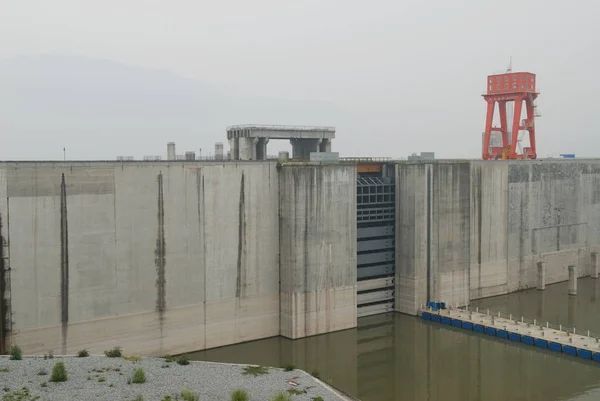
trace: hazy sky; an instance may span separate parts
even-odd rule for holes
[[[405,156],[413,152],[433,150],[441,157],[479,157],[486,105],[480,95],[486,88],[486,75],[503,71],[512,55],[514,69],[537,73],[541,95],[538,106],[543,115],[537,122],[539,154],[573,152],[588,156],[600,156],[598,109],[600,42],[600,6],[597,1],[517,0],[342,1],[324,0],[281,1],[269,0],[238,1],[76,0],[0,0],[0,62],[24,55],[52,54],[106,59],[136,67],[167,70],[192,79],[215,85],[231,94],[333,103],[361,121],[339,127],[333,149],[349,155]],[[109,145],[97,144],[93,158],[115,157]],[[6,136],[17,135],[18,127],[11,123],[0,134],[6,147]],[[230,121],[225,124],[241,124],[249,121]],[[23,155],[23,149],[8,154]],[[150,153],[164,153],[162,148]]]

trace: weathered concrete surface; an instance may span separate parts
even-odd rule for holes
[[[398,164],[396,174],[397,195],[396,200],[397,226],[396,233],[396,310],[404,313],[415,314],[420,306],[428,300],[442,300],[453,305],[466,305],[469,301],[470,237],[470,169],[468,161],[461,163],[436,163]]]
[[[292,339],[344,329],[356,327],[357,255],[356,187],[356,170],[354,166],[331,166],[321,165],[285,166],[280,170],[280,221],[281,335]]]
[[[466,305],[469,300],[493,296],[538,286],[538,261],[544,265],[544,281],[546,285],[569,279],[567,265],[576,265],[578,277],[594,274],[591,253],[600,250],[600,160],[481,161],[459,162],[446,161],[401,163],[397,165],[396,310],[415,315],[416,308],[427,300],[442,300],[452,305]]]
[[[432,277],[430,295],[433,300],[443,300],[450,305],[463,306],[469,303],[470,233],[470,167],[468,161],[458,163],[437,163],[433,165],[432,206],[430,259],[431,257],[430,276]]]
[[[471,162],[471,236],[470,299],[475,299],[493,296],[507,293],[508,255],[508,240],[507,236],[508,224],[507,214],[508,206],[508,173],[509,163],[502,161]]]
[[[118,343],[129,353],[161,355],[229,344],[277,335],[279,331],[278,238],[278,181],[275,163],[237,164],[191,163],[93,163],[89,164],[27,163],[23,165],[6,165],[8,203],[10,210],[10,244],[12,315],[13,324],[10,342],[17,343],[28,353],[72,353],[83,347],[97,353]],[[67,238],[68,260],[60,254]],[[61,194],[61,181],[64,173],[66,195]]]
[[[427,291],[428,279],[427,271],[428,263],[428,243],[430,199],[428,190],[431,177],[431,164],[397,164],[396,169],[396,283],[395,301],[396,311],[415,315],[421,305],[425,304],[428,295]]]
[[[509,187],[507,218],[509,223],[508,238],[508,292],[535,286],[535,262],[542,259],[546,268],[546,284],[550,284],[568,279],[567,265],[573,264],[577,266],[579,277],[591,274],[591,252],[599,250],[600,243],[600,161],[535,161],[522,163],[510,162],[508,171]]]

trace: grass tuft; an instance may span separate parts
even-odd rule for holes
[[[98,382],[103,383],[101,382],[105,382],[105,378],[104,377],[100,377],[98,380]]]
[[[324,399],[322,397],[319,396],[311,398],[312,401],[324,401]]]
[[[41,368],[38,372],[38,375],[43,376],[43,375],[47,375],[48,374],[46,370],[42,369]]]
[[[133,401],[144,401],[144,399],[142,395],[138,395]]]
[[[283,367],[284,371],[288,372],[292,371],[296,368],[295,365],[291,364],[285,364],[281,367]]]
[[[11,346],[10,355],[10,360],[21,360],[22,358],[22,352],[21,348],[17,345],[13,345]]]
[[[182,391],[181,395],[183,401],[199,401],[199,395],[200,394],[191,392],[192,391],[184,390],[186,391]]]
[[[89,357],[90,355],[88,351],[89,350],[84,349],[79,351],[78,350],[77,357]]]
[[[316,378],[320,378],[320,373],[319,371],[315,369],[315,371],[314,369],[311,373],[312,376]]]
[[[104,351],[105,356],[108,357],[113,358],[122,357],[122,351],[121,347],[117,346],[113,348],[114,349]]]
[[[135,384],[141,384],[146,382],[146,379],[144,371],[142,368],[137,368],[134,373],[131,381]]]
[[[279,393],[270,400],[272,401],[291,401],[291,395],[283,392],[281,392]]]
[[[177,364],[182,365],[182,366],[189,365],[189,358],[187,354],[184,354],[180,356],[176,359]]]
[[[124,357],[122,358],[128,361],[135,362],[141,361],[139,360],[143,359],[139,356],[125,356],[127,357]]]
[[[0,373],[7,373],[9,372],[9,368],[0,368]]]
[[[57,362],[53,367],[50,381],[55,382],[64,382],[68,380],[67,374],[65,366],[63,362]]]
[[[255,376],[267,374],[269,373],[268,368],[263,366],[248,366],[244,368],[244,370],[243,374],[246,375],[251,375]]]
[[[237,389],[233,391],[231,395],[231,401],[248,401],[249,398],[247,393],[245,390],[241,389]]]

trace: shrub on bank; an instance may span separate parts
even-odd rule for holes
[[[13,345],[11,346],[10,355],[10,360],[21,360],[22,358],[22,352],[21,348],[17,345]]]
[[[89,357],[90,353],[89,355],[89,352],[85,349],[78,351],[77,356],[78,357]]]
[[[248,395],[246,391],[241,389],[237,389],[233,391],[231,397],[231,401],[248,401]]]
[[[65,366],[63,362],[57,362],[53,367],[50,381],[55,382],[64,382],[68,380],[67,374]]]
[[[176,362],[180,365],[189,365],[189,357],[186,355],[188,354],[184,354],[182,355],[176,359]]]
[[[132,383],[137,384],[141,384],[146,382],[146,379],[144,371],[142,368],[139,368],[135,370],[135,371],[132,378]]]
[[[295,369],[295,365],[291,364],[287,364],[283,365],[283,367],[284,371],[289,372],[294,370]]]
[[[281,392],[271,399],[271,401],[291,401],[291,395],[283,392]]]
[[[191,392],[186,390],[181,393],[182,399],[184,401],[199,401],[199,394]]]
[[[121,347],[117,346],[113,348],[114,349],[104,351],[105,356],[108,357],[113,358],[122,357],[122,351]]]

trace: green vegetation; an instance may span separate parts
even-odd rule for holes
[[[142,395],[138,395],[133,401],[144,401],[144,400]]]
[[[9,372],[9,368],[1,368],[0,371],[0,373],[7,373]]]
[[[287,392],[293,395],[299,395],[308,393],[305,391],[307,390],[300,390],[292,388],[290,389],[288,389]]]
[[[53,367],[50,381],[53,382],[64,382],[68,380],[67,374],[65,366],[63,362],[57,362]]]
[[[247,392],[244,390],[241,389],[237,389],[233,391],[231,395],[231,401],[248,401],[249,398]]]
[[[47,382],[43,382],[43,384],[42,382],[40,386],[43,387],[47,387]]]
[[[132,383],[137,384],[141,384],[146,382],[146,379],[144,371],[142,368],[139,368],[135,370],[135,371],[132,378]]]
[[[312,399],[311,397],[312,401],[323,401],[325,400],[321,397],[320,396],[316,397],[312,397]]]
[[[43,376],[43,375],[47,375],[47,371],[43,369],[41,369],[38,371],[38,375]]]
[[[175,358],[169,355],[166,355],[163,357],[167,363],[172,362],[176,361],[175,360]]]
[[[127,356],[122,358],[128,361],[137,362],[141,360],[142,358],[139,356]]]
[[[186,366],[184,365],[189,365],[189,358],[187,354],[184,354],[176,358],[176,362],[180,365]]]
[[[248,366],[244,368],[244,370],[243,374],[246,375],[251,375],[255,376],[255,377],[259,375],[268,374],[269,372],[267,367],[261,366]]]
[[[320,378],[320,374],[318,370],[316,370],[316,369],[312,371],[311,374],[312,376],[316,378]]]
[[[199,401],[199,394],[189,391],[185,390],[186,391],[182,391],[181,395],[183,401]]]
[[[122,357],[122,351],[121,347],[117,346],[113,348],[114,349],[104,351],[105,356],[108,357],[113,358]]]
[[[295,365],[291,364],[286,364],[282,366],[284,370],[284,371],[288,372],[292,371],[296,368]]]
[[[91,376],[88,376],[87,379],[89,382],[91,380]]]
[[[55,358],[54,357],[53,353],[54,352],[50,351],[46,354],[44,354],[44,360],[51,359]]]
[[[22,358],[22,352],[21,348],[17,345],[13,345],[11,346],[10,355],[10,360],[21,360]]]
[[[101,382],[105,382],[105,378],[104,377],[100,377],[98,380],[98,382],[103,383]]]
[[[79,351],[78,350],[77,357],[89,357],[90,355],[88,351],[89,350],[84,349]]]
[[[7,392],[11,390],[8,390],[5,386],[5,392],[8,394],[4,394],[1,401],[35,401],[41,398],[38,396],[33,396],[29,393],[29,389],[27,387],[23,387],[21,390],[15,391],[11,393]]]
[[[292,395],[281,392],[271,399],[271,401],[291,401],[291,396]]]

